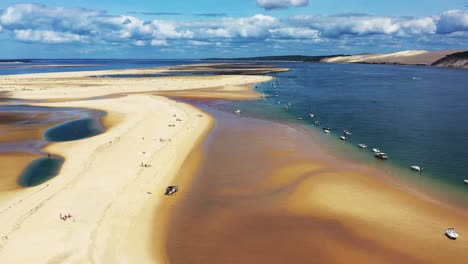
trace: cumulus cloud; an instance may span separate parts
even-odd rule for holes
[[[459,31],[468,31],[468,11],[456,10],[450,10],[448,11],[443,13],[440,17],[437,24],[437,33],[442,34],[448,34]]]
[[[28,29],[26,30],[14,30],[14,33],[17,39],[21,41],[30,42],[56,43],[65,43],[81,41],[83,37],[75,34],[58,32],[43,30],[34,30]]]
[[[417,18],[383,17],[364,15],[349,15],[345,16],[295,16],[290,18],[290,23],[299,25],[313,29],[318,30],[321,36],[331,38],[338,38],[344,35],[365,36],[378,34],[387,35],[405,36],[417,34],[433,34],[436,29],[435,21],[431,18]]]
[[[261,50],[261,45],[279,44],[287,50],[287,45],[302,47],[301,45],[317,45],[334,44],[339,47],[366,45],[372,41],[382,45],[396,45],[405,41],[411,42],[430,43],[444,40],[448,43],[465,43],[468,38],[468,11],[450,10],[437,16],[423,17],[393,17],[362,14],[345,14],[328,16],[312,15],[294,16],[282,19],[272,16],[260,14],[248,17],[234,18],[220,15],[225,14],[199,14],[207,18],[191,20],[177,20],[163,19],[145,20],[129,14],[121,15],[108,15],[105,11],[63,7],[51,7],[39,4],[14,4],[0,11],[0,32],[8,37],[23,42],[37,42],[53,44],[64,43],[107,44],[117,47],[121,45],[135,48],[152,47],[160,49],[165,46],[169,46],[173,49],[190,46],[199,49],[219,48],[236,50],[239,46],[254,47]],[[271,8],[279,6],[300,6],[308,2],[307,1],[261,1],[265,8]]]
[[[284,9],[290,7],[300,7],[307,6],[309,2],[309,0],[257,0],[257,5],[265,9],[266,10],[280,9]]]

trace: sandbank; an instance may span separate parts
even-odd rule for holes
[[[0,197],[0,259],[6,263],[165,263],[164,227],[168,220],[165,214],[175,199],[163,195],[166,186],[179,183],[178,174],[193,147],[199,144],[213,124],[213,119],[205,113],[187,104],[156,95],[157,92],[196,90],[205,93],[223,90],[227,91],[225,98],[248,98],[244,95],[238,96],[235,92],[246,93],[252,98],[258,96],[250,91],[253,84],[270,80],[270,76],[234,75],[162,77],[154,78],[95,78],[89,76],[104,75],[154,73],[162,69],[133,69],[92,72],[71,72],[0,76],[0,92],[11,98],[29,100],[31,105],[54,107],[70,107],[96,109],[108,113],[102,120],[107,132],[90,138],[74,141],[50,144],[43,151],[64,157],[65,162],[57,176],[41,185],[4,192]],[[15,168],[22,168],[25,164],[15,164]],[[63,220],[63,216],[69,214],[70,218]],[[6,179],[5,187],[12,182]],[[146,168],[140,164],[151,165]]]

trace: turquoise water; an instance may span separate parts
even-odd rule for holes
[[[58,174],[63,163],[65,159],[58,157],[43,157],[35,160],[28,165],[19,177],[17,181],[18,185],[25,187],[33,187],[45,182]]]
[[[381,65],[327,64],[310,63],[270,63],[276,66],[291,68],[289,72],[273,74],[275,81],[256,85],[256,89],[267,96],[266,100],[220,103],[216,108],[228,111],[242,108],[242,115],[284,122],[291,122],[305,125],[318,133],[329,146],[349,157],[377,165],[384,164],[383,168],[417,183],[427,180],[424,184],[445,189],[449,188],[460,200],[466,200],[468,189],[463,180],[468,178],[468,71],[442,68]],[[388,154],[390,159],[384,162],[374,159],[370,150],[362,151],[356,146],[360,143],[365,143],[371,149],[376,147]],[[346,128],[352,132],[347,142],[342,142],[339,138]],[[415,163],[424,168],[423,174],[412,172],[409,167]],[[334,129],[332,134],[326,137],[322,130],[325,125]],[[320,120],[321,127],[313,125],[315,120]],[[314,113],[314,118],[309,118],[309,113]]]
[[[44,135],[45,139],[51,142],[55,142],[70,141],[82,139],[94,136],[102,133],[104,130],[100,123],[98,119],[94,118],[80,118],[80,119],[68,121],[57,125],[52,127],[45,131]]]
[[[0,144],[0,152],[21,152],[36,153],[43,156],[33,161],[22,172],[17,181],[18,185],[25,187],[31,187],[43,183],[57,175],[64,162],[63,158],[52,155],[47,155],[41,152],[42,148],[49,143],[77,140],[86,138],[101,134],[104,130],[100,123],[99,118],[105,115],[104,112],[86,109],[64,108],[53,108],[22,105],[0,105],[0,113],[18,114],[16,118],[10,118],[10,120],[1,120],[5,124],[15,126],[19,129],[34,126],[41,126],[53,123],[58,123],[45,131],[42,139]],[[47,114],[46,118],[38,119],[36,117],[43,114]]]

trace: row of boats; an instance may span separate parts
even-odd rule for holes
[[[373,148],[372,151],[375,157],[379,159],[385,160],[390,159],[388,155],[377,148]],[[347,141],[348,137],[352,135],[351,131],[345,129],[340,137],[341,141]],[[422,172],[423,170],[422,166],[416,165],[411,165],[410,168],[415,171]],[[323,129],[324,133],[329,134],[331,133],[333,129],[329,127],[323,127]],[[362,149],[366,149],[369,147],[365,144],[360,143],[359,145],[358,143],[358,147]],[[321,125],[320,121],[317,120],[313,122],[316,126],[320,126]],[[309,113],[310,117],[313,118],[315,115],[313,113]],[[464,180],[466,181],[464,182],[468,184],[468,180]],[[298,119],[302,121],[302,118]]]

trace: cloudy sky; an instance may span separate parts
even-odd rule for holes
[[[0,4],[0,58],[185,58],[230,57],[299,54],[305,55],[350,54],[366,52],[389,52],[410,49],[438,50],[443,49],[468,49],[468,0],[195,0],[66,0],[46,0],[35,2],[22,2],[2,0]]]

